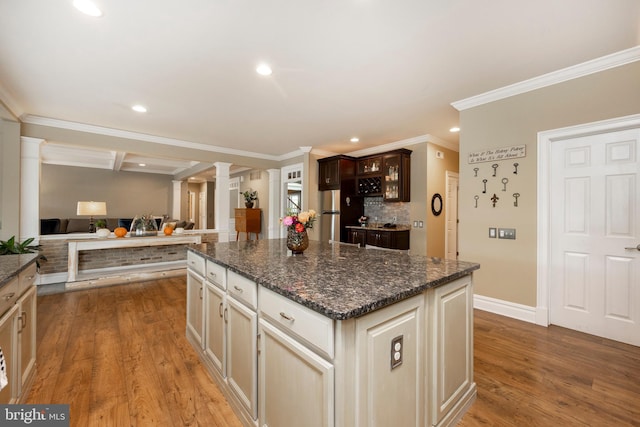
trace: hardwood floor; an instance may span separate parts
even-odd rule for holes
[[[478,394],[477,400],[458,426],[640,426],[640,348],[604,339],[555,326],[546,328],[481,311],[475,309],[474,332],[474,365]]]
[[[27,403],[70,403],[71,426],[240,426],[239,422],[203,367],[185,337],[185,280],[176,278],[38,297],[38,372]],[[546,328],[475,310],[475,377],[479,396],[459,426],[640,426],[640,347],[626,345],[554,326]]]
[[[239,421],[201,364],[196,353],[185,339],[185,323],[186,287],[184,279],[175,278],[38,297],[38,349],[37,356],[38,370],[32,390],[26,403],[70,403],[71,426],[241,426]]]

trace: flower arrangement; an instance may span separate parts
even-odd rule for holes
[[[366,226],[368,224],[369,218],[368,216],[361,216],[358,220],[358,221],[362,226]]]
[[[303,211],[296,214],[290,214],[281,219],[282,224],[287,228],[287,247],[291,250],[293,254],[302,254],[307,248],[309,244],[308,236],[305,230],[313,228],[313,225],[316,219],[316,213],[313,209],[307,211]]]
[[[251,190],[247,190],[243,192],[240,192],[244,198],[246,203],[250,203],[256,200],[257,200],[257,192],[256,190],[252,191]]]
[[[152,214],[146,214],[148,215],[137,216],[133,219],[130,230],[131,233],[136,236],[153,236],[157,235],[158,229],[157,222]]]
[[[288,231],[294,231],[298,233],[301,233],[308,229],[312,229],[314,223],[316,219],[316,211],[312,210],[307,211],[303,211],[296,214],[292,214],[288,215],[281,219],[282,224],[287,227]]]

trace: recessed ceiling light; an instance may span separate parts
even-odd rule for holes
[[[138,165],[141,167],[145,167],[147,165],[144,163],[139,163]]]
[[[450,132],[455,133],[455,132],[459,132],[460,130],[460,128],[458,127],[452,127],[451,129],[450,127]]]
[[[350,140],[350,142],[355,143],[359,142],[359,138],[357,137],[352,137]]]
[[[261,75],[266,76],[268,76],[272,74],[272,70],[270,66],[264,63],[262,63],[256,68],[256,72]]]
[[[147,108],[143,106],[138,104],[139,105],[136,105],[132,106],[132,110],[137,111],[135,112],[145,113],[147,112]]]
[[[74,0],[73,3],[74,7],[83,13],[89,16],[98,17],[102,16],[102,12],[96,5],[93,1],[89,0]]]

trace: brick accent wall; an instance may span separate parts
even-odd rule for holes
[[[136,248],[104,249],[88,251],[79,251],[79,270],[146,264],[160,262],[166,262],[182,260],[186,260],[187,245],[169,245],[165,246],[159,246]],[[68,240],[78,239],[78,236],[66,238],[43,236],[40,240],[40,253],[46,257],[47,261],[42,261],[39,273],[42,275],[67,272],[68,262]],[[218,239],[218,234],[214,232],[210,233],[196,233],[201,235],[202,243],[216,243]]]

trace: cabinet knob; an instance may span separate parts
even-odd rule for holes
[[[15,293],[13,292],[11,293],[10,293],[4,296],[5,301],[7,302],[11,300],[15,295]]]

